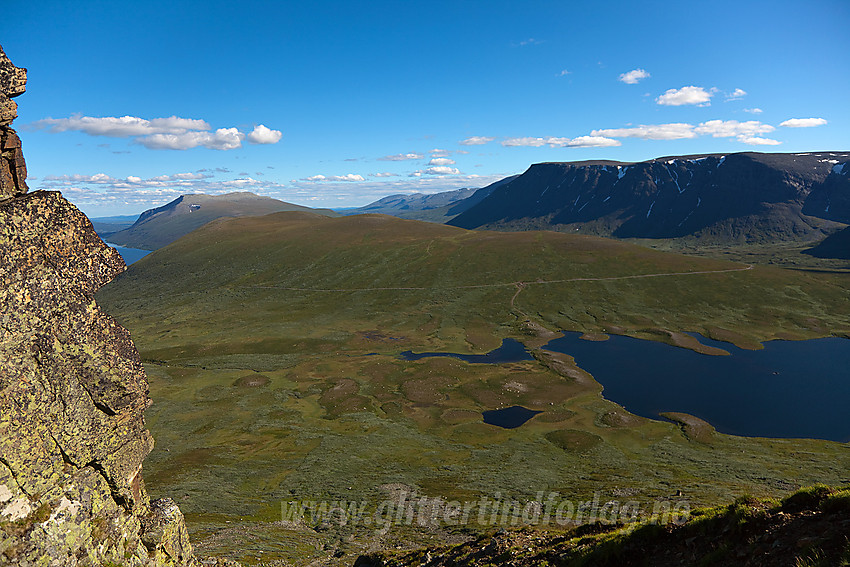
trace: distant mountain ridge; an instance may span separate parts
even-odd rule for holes
[[[191,232],[213,220],[224,217],[258,216],[285,211],[299,211],[312,212],[326,216],[338,216],[335,212],[328,209],[314,209],[247,192],[236,192],[216,196],[200,194],[183,195],[165,205],[144,211],[131,227],[116,232],[103,234],[104,240],[127,247],[148,250],[156,250]]]
[[[485,187],[478,189],[466,188],[430,194],[415,193],[406,195],[402,194],[391,195],[359,208],[340,211],[342,215],[370,214],[375,213],[388,215],[406,219],[445,223],[484,199],[498,187],[516,178],[516,175],[495,182]]]
[[[662,238],[695,237],[707,242],[734,243],[818,239],[850,222],[850,152],[814,152],[793,154],[744,152],[731,154],[709,154],[663,157],[635,163],[598,160],[594,161],[535,164],[517,178],[497,188],[487,197],[448,222],[453,226],[502,230],[558,230],[630,238]]]

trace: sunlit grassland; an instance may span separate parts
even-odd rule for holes
[[[828,441],[753,439],[711,434],[707,441],[689,441],[676,424],[633,417],[600,395],[601,387],[564,358],[563,366],[551,365],[541,352],[534,361],[478,366],[453,359],[400,360],[400,351],[487,352],[508,336],[532,344],[537,338],[525,319],[549,329],[624,334],[670,341],[669,332],[694,331],[750,349],[773,338],[807,338],[850,333],[847,276],[831,274],[809,274],[666,253],[611,240],[554,233],[483,233],[374,215],[332,219],[294,212],[216,222],[143,259],[98,295],[99,302],[131,332],[145,362],[154,404],[145,414],[158,445],[144,466],[150,492],[176,498],[204,550],[237,553],[239,537],[248,544],[239,557],[250,563],[259,551],[295,558],[317,557],[338,547],[350,557],[375,539],[374,530],[351,527],[319,532],[277,524],[281,501],[312,499],[382,500],[388,485],[404,485],[421,494],[465,501],[496,494],[527,501],[543,490],[579,497],[622,493],[647,501],[681,492],[695,504],[714,505],[743,493],[772,496],[815,482],[839,484],[846,479],[850,456],[846,446]],[[506,430],[482,423],[480,411],[516,404],[545,412],[518,429]],[[426,540],[434,534],[406,529],[379,537],[382,542]],[[721,270],[743,270],[718,273],[601,280],[626,276]],[[255,535],[246,540],[240,526]]]

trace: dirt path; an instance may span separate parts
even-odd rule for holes
[[[477,284],[453,286],[441,286],[436,289],[468,289],[506,287],[515,286],[519,288],[511,300],[512,309],[517,296],[526,286],[578,282],[594,282],[663,277],[700,275],[739,272],[753,269],[753,265],[748,265],[744,267],[720,270],[658,273],[591,278],[573,278],[554,280],[539,280],[484,284]],[[355,288],[306,288],[268,285],[270,286],[245,286],[250,288],[267,289],[275,289],[291,291],[320,292],[350,292],[373,291],[422,291],[436,288],[432,287],[377,287]]]

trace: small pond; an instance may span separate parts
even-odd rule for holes
[[[543,412],[528,409],[521,406],[510,406],[512,407],[486,411],[482,412],[484,422],[493,425],[508,429],[517,428],[525,423],[534,416]]]
[[[502,363],[532,360],[533,358],[528,352],[523,344],[513,339],[505,338],[500,347],[485,354],[476,355],[439,352],[414,353],[411,351],[406,351],[399,354],[404,360],[413,361],[431,357],[453,357],[471,363]]]

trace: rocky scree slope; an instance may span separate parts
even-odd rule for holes
[[[150,403],[146,377],[136,349],[127,331],[100,310],[92,297],[98,289],[127,268],[116,251],[100,241],[87,218],[57,192],[27,192],[23,158],[17,136],[9,126],[17,108],[8,98],[23,93],[27,70],[15,67],[0,49],[0,102],[3,145],[0,196],[0,564],[65,566],[92,565],[196,565],[181,512],[169,498],[150,502],[141,475],[142,462],[154,445],[142,414]]]

